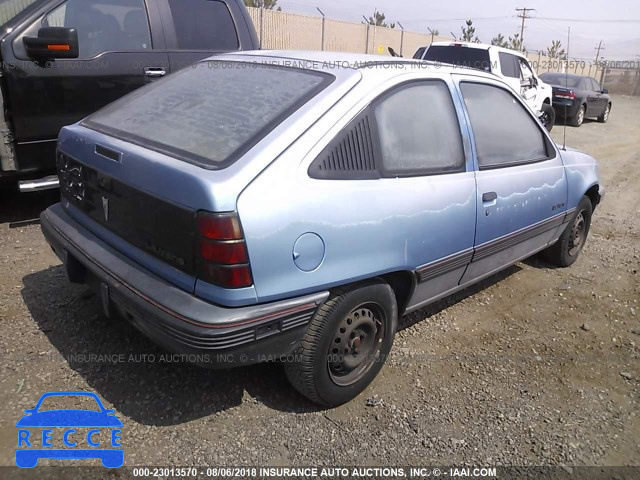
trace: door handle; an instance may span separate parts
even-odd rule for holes
[[[156,78],[165,76],[166,74],[166,70],[162,67],[145,67],[144,70],[145,76],[152,78]]]
[[[486,202],[490,202],[496,200],[497,198],[497,193],[495,192],[487,192],[482,195],[482,201],[486,203]]]

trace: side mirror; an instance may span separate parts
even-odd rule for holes
[[[607,94],[609,93],[608,89],[604,88],[600,91],[602,92],[600,93]]]
[[[77,58],[79,55],[78,37],[76,29],[64,27],[44,27],[39,29],[37,37],[24,37],[23,40],[26,52],[31,58],[38,60],[56,58]]]

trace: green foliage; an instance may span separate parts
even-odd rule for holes
[[[523,44],[522,37],[521,39],[520,35],[521,34],[515,33],[512,38],[510,35],[508,42],[508,48],[519,51],[525,52],[526,50]]]
[[[491,40],[491,45],[493,45],[505,48],[509,48],[509,43],[502,34],[499,33],[498,35]]]
[[[265,9],[281,11],[283,9],[279,6],[276,8],[278,0],[244,0],[245,5],[248,7],[259,8],[263,8]]]
[[[368,17],[367,23],[371,25],[384,27],[389,28],[395,28],[395,23],[386,24],[386,17],[384,13],[375,10],[373,16]]]
[[[565,49],[562,48],[560,40],[553,40],[551,46],[547,48],[547,56],[552,59],[567,60],[567,55]]]
[[[473,23],[470,19],[465,22],[467,27],[461,27],[462,35],[460,40],[469,42],[480,43],[480,39],[476,36],[474,37],[476,29],[473,27]]]

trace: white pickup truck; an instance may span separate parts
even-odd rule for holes
[[[423,49],[419,49],[414,58],[418,58],[431,61],[456,65],[469,68],[477,68],[494,74],[500,77],[518,93],[532,110],[537,113],[541,121],[550,132],[555,122],[555,112],[552,106],[552,87],[544,83],[535,73],[528,59],[520,52],[492,45],[478,43],[454,41],[456,42],[435,42]]]

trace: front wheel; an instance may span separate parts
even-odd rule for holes
[[[545,128],[550,132],[555,124],[556,114],[555,109],[551,105],[544,103],[541,108],[542,115],[540,116],[540,120]]]
[[[310,323],[306,334],[290,361],[284,364],[287,378],[295,389],[314,402],[328,406],[337,406],[352,400],[368,386],[380,371],[391,349],[397,324],[398,311],[394,293],[389,285],[381,281],[375,281],[336,291],[318,310]]]
[[[575,214],[571,221],[567,226],[557,242],[545,251],[545,255],[549,261],[560,267],[566,267],[572,265],[577,259],[584,246],[589,232],[592,214],[592,208],[591,200],[585,195],[578,206]]]

